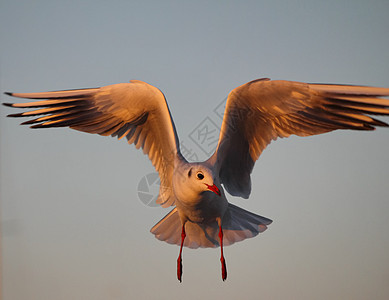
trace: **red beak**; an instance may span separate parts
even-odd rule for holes
[[[210,190],[217,194],[219,196],[221,196],[221,193],[217,186],[214,184],[212,186],[207,184],[206,185],[208,188]]]

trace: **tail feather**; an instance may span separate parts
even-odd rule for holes
[[[269,225],[273,222],[270,219],[257,215],[232,204],[229,204],[228,209],[223,219],[223,230],[224,238],[223,242],[225,246],[241,241],[245,239],[254,237],[267,229],[267,225]]]
[[[228,208],[223,218],[222,224],[223,232],[223,245],[227,246],[245,239],[253,237],[266,230],[268,225],[271,224],[272,220],[255,214],[229,203]],[[189,248],[208,247],[219,247],[219,239],[218,235],[219,229],[216,221],[210,224],[200,224],[187,222],[185,226],[186,236],[184,246]],[[151,229],[151,233],[155,235],[157,239],[172,244],[180,245],[181,241],[181,230],[182,226],[177,209],[176,207]]]
[[[170,244],[180,244],[181,232],[181,227],[182,227],[180,219],[178,215],[177,208],[174,208],[159,222],[150,230],[156,237],[158,240],[165,241]]]

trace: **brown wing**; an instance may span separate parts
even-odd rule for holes
[[[249,82],[231,91],[228,97],[218,145],[214,155],[210,158],[210,162],[217,164],[221,181],[230,194],[247,198],[251,191],[250,175],[255,162],[269,143],[279,137],[287,137],[293,134],[300,136],[309,136],[328,132],[338,129],[365,130],[373,130],[378,126],[388,126],[388,124],[372,117],[372,115],[389,115],[389,100],[380,98],[384,96],[389,96],[389,89],[370,87],[344,85],[314,84],[286,81],[271,81],[266,78]]]
[[[106,136],[110,135],[119,138],[126,137],[129,143],[134,143],[137,149],[142,147],[144,153],[148,155],[159,174],[161,181],[158,203],[164,206],[174,205],[175,199],[171,189],[171,182],[175,160],[180,158],[178,140],[174,125],[164,96],[160,90],[142,81],[132,81],[128,83],[122,83],[98,88],[38,93],[6,93],[15,97],[35,99],[48,99],[25,103],[3,103],[7,106],[22,108],[31,108],[35,110],[9,115],[9,117],[36,117],[21,124],[30,124],[32,128],[69,127],[73,129],[90,133],[94,133]]]

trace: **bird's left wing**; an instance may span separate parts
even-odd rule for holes
[[[32,128],[69,127],[73,129],[89,133],[94,133],[106,136],[110,135],[119,138],[126,137],[129,143],[134,143],[137,149],[142,147],[144,153],[148,155],[152,163],[158,172],[161,180],[160,193],[157,202],[164,206],[173,205],[175,201],[171,183],[175,159],[181,158],[176,131],[163,93],[158,89],[144,82],[133,80],[129,83],[122,83],[98,88],[35,93],[5,93],[11,96],[23,98],[38,99],[47,99],[25,103],[4,103],[4,105],[19,108],[33,108],[33,110],[9,115],[9,117],[35,117],[21,124],[30,124]]]
[[[231,91],[228,97],[217,149],[209,161],[217,166],[220,178],[226,189],[232,195],[247,198],[251,191],[251,184],[250,175],[255,162],[269,143],[279,137],[287,137],[291,135],[306,136],[314,135],[332,131],[337,129],[372,130],[377,126],[387,126],[389,125],[370,116],[373,115],[389,115],[389,99],[382,99],[381,96],[389,96],[389,88],[381,88],[358,86],[322,84],[311,84],[287,81],[271,81],[267,79],[259,79],[247,83]]]

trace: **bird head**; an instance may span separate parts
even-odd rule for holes
[[[221,196],[221,192],[219,188],[215,183],[214,177],[211,170],[203,166],[193,166],[188,169],[187,174],[187,178],[195,190],[196,190],[200,193],[210,191],[214,193],[219,196]]]

